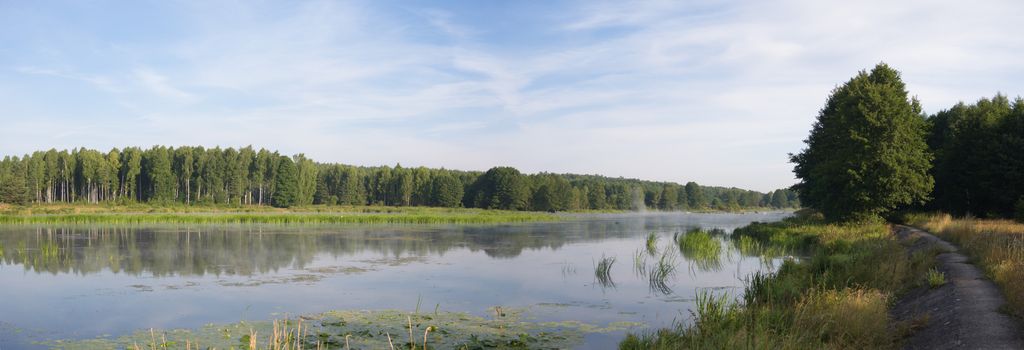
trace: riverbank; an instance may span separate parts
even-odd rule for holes
[[[315,205],[286,208],[277,208],[269,206],[228,206],[172,204],[164,205],[140,204],[71,204],[59,203],[18,206],[0,204],[0,224],[489,224],[539,222],[551,222],[571,219],[576,216],[595,214],[626,214],[635,212],[616,210],[580,210],[560,213],[466,208],[369,206]],[[694,213],[744,213],[771,212],[763,210],[744,209],[735,211],[698,211]]]
[[[633,334],[620,343],[620,349],[736,348],[893,348],[909,330],[894,323],[888,315],[888,306],[902,293],[925,284],[928,271],[934,266],[936,251],[924,250],[908,255],[905,244],[892,235],[888,225],[881,222],[853,224],[828,224],[820,216],[805,212],[781,222],[768,224],[756,223],[736,230],[731,237],[741,245],[774,252],[775,256],[796,255],[802,258],[787,258],[775,274],[749,276],[742,295],[708,294],[699,295],[691,323],[649,333]]]
[[[56,204],[50,205],[11,206],[0,208],[0,224],[352,224],[485,224],[535,222],[548,222],[566,220],[564,216],[552,213],[456,208],[365,206],[306,206],[283,209],[266,206],[244,206],[240,207],[171,205],[161,206],[140,204],[120,205],[85,204]]]

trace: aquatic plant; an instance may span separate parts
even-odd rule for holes
[[[615,287],[615,284],[611,276],[611,269],[614,264],[616,260],[615,256],[609,257],[602,255],[601,259],[596,263],[595,268],[595,276],[599,284],[603,287]]]
[[[716,270],[721,268],[722,264],[721,259],[722,249],[721,242],[707,231],[699,229],[694,229],[685,234],[678,237],[677,241],[680,253],[690,261],[695,266],[702,271]]]
[[[646,270],[647,258],[643,249],[639,247],[635,252],[633,258],[633,270],[636,275],[641,277],[646,276]]]
[[[653,232],[648,234],[646,241],[646,247],[647,251],[651,256],[655,256],[657,253],[657,245],[659,237]]]
[[[677,267],[676,257],[669,249],[665,249],[655,264],[650,269],[648,277],[649,287],[652,292],[664,294],[671,294],[672,290],[668,285],[668,279],[675,274]]]

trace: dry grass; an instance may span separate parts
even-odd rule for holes
[[[997,220],[969,218],[954,218],[946,214],[935,214],[931,215],[912,215],[905,220],[910,224],[927,230],[958,245],[975,261],[980,264],[989,276],[1000,286],[1010,305],[1012,312],[1019,317],[1024,317],[1024,282],[1024,246],[1024,224],[1008,220]]]
[[[817,290],[807,293],[797,306],[796,315],[792,329],[812,331],[813,333],[804,336],[818,337],[823,343],[843,348],[876,349],[891,346],[889,339],[878,335],[888,333],[887,295],[877,290],[869,290],[854,288],[839,290]]]

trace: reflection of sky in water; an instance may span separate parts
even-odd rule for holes
[[[418,301],[422,310],[464,311],[482,315],[492,306],[529,307],[539,321],[579,320],[600,325],[618,321],[641,321],[653,326],[668,326],[674,319],[687,320],[689,301],[698,288],[721,287],[733,294],[741,292],[739,278],[763,267],[758,257],[742,257],[733,249],[724,249],[720,270],[708,271],[680,256],[677,274],[667,282],[672,294],[652,293],[648,279],[633,272],[633,257],[651,231],[659,234],[659,250],[674,249],[672,234],[698,226],[730,230],[751,222],[781,219],[782,214],[653,214],[641,215],[599,215],[568,222],[488,226],[226,226],[118,228],[86,226],[57,230],[44,227],[0,226],[0,283],[0,348],[23,347],[25,339],[54,338],[89,338],[105,334],[117,335],[138,329],[196,327],[204,324],[273,318],[275,314],[315,313],[333,309],[414,309]],[[594,266],[601,255],[617,257],[610,274],[616,286],[604,288],[594,280]],[[589,347],[616,341],[605,334],[588,337]]]

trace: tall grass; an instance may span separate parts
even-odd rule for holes
[[[654,257],[657,253],[657,244],[659,238],[656,233],[652,232],[648,234],[646,241],[646,245],[647,253]]]
[[[647,256],[643,249],[637,249],[633,257],[633,261],[634,273],[638,276],[642,277],[646,276],[647,272],[647,267],[646,269],[647,261]]]
[[[667,295],[672,293],[672,289],[668,285],[668,279],[674,275],[677,268],[676,255],[666,248],[660,256],[648,273],[649,288],[653,292]]]
[[[603,254],[602,257],[595,265],[595,277],[599,284],[603,287],[615,287],[615,284],[611,276],[611,271],[612,267],[616,261],[616,257],[605,257]]]
[[[745,241],[748,251],[770,246],[798,249],[806,256],[799,260],[785,260],[775,273],[756,273],[744,279],[746,286],[742,295],[734,300],[724,294],[698,293],[690,323],[681,322],[670,328],[629,335],[620,344],[620,349],[731,349],[736,348],[787,349],[890,348],[897,347],[893,328],[889,325],[887,307],[891,296],[923,282],[924,272],[933,265],[933,259],[911,258],[882,222],[839,225],[825,223],[819,217],[805,215],[770,224],[754,224],[738,230],[733,241]],[[700,246],[705,238],[693,238],[689,246]]]
[[[689,260],[701,271],[709,271],[721,269],[722,264],[721,258],[722,248],[721,242],[713,236],[713,231],[708,231],[700,229],[695,229],[677,237],[677,244],[681,255]]]
[[[986,274],[1001,288],[1006,297],[1012,313],[1019,317],[1024,317],[1024,255],[1024,224],[1008,220],[977,219],[968,217],[958,219],[946,214],[913,214],[903,218],[908,224],[922,228],[956,244],[985,270]]]

